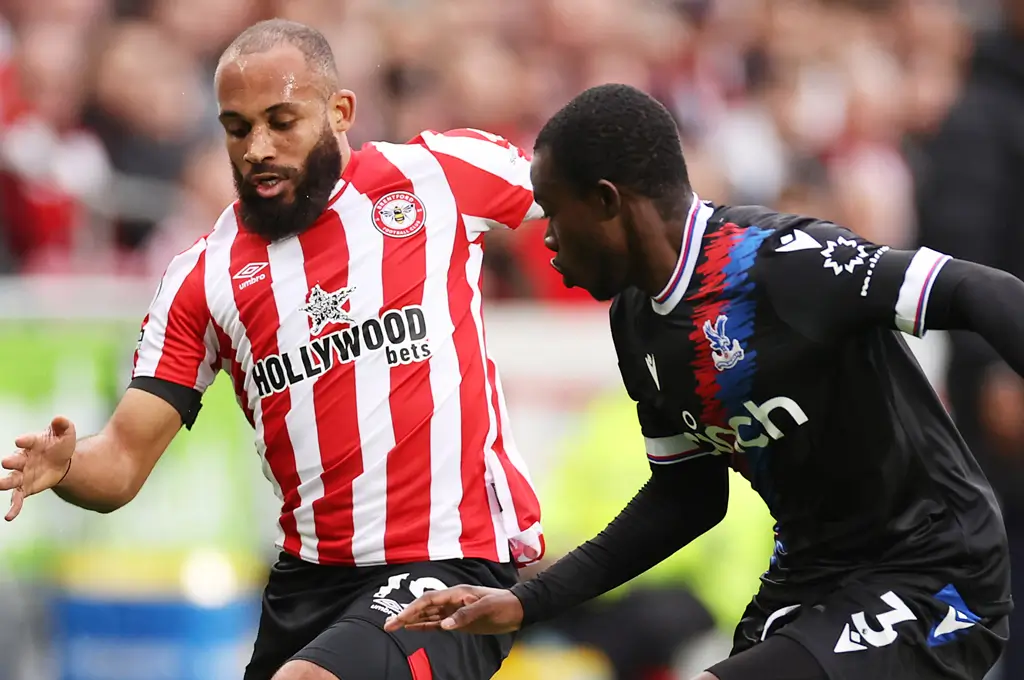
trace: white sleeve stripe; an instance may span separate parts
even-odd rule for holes
[[[925,321],[927,306],[932,288],[941,268],[952,258],[927,248],[921,248],[914,256],[906,270],[895,307],[895,324],[900,331],[921,337],[926,329]]]
[[[502,179],[514,186],[532,190],[529,173],[530,163],[512,163],[512,157],[518,152],[513,148],[507,148],[486,140],[469,137],[457,137],[427,132],[422,135],[428,149],[433,152],[445,154],[459,159],[472,165],[477,168]]]
[[[145,326],[137,361],[133,375],[137,377],[151,377],[155,375],[163,352],[168,318],[170,311],[178,292],[186,279],[196,266],[202,253],[206,247],[206,239],[201,239],[189,249],[172,260],[165,273],[158,291],[150,307],[148,321]]]
[[[659,464],[672,463],[687,457],[699,448],[699,444],[693,441],[685,435],[674,435],[674,436],[655,438],[644,438],[647,455],[650,461]]]
[[[670,458],[654,458],[648,455],[648,460],[651,464],[660,465],[670,465],[686,461],[692,460],[709,455],[713,455],[717,452],[711,451],[706,452],[690,453],[679,454]]]

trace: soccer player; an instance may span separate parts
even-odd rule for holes
[[[426,591],[462,582],[497,587],[513,585],[518,566],[540,558],[543,548],[536,495],[511,437],[500,381],[485,346],[480,287],[483,232],[540,216],[529,187],[529,158],[505,140],[478,131],[425,132],[408,144],[373,143],[352,151],[345,136],[355,118],[355,97],[340,87],[332,52],[321,33],[298,24],[274,20],[247,28],[224,53],[216,74],[216,91],[239,200],[224,212],[210,233],[170,263],[143,324],[130,387],[101,433],[77,441],[72,423],[56,417],[46,433],[17,438],[18,452],[4,460],[0,490],[14,490],[8,521],[19,515],[25,497],[50,488],[71,504],[106,513],[131,501],[176,433],[196,420],[203,392],[222,368],[232,379],[241,407],[254,428],[256,448],[281,504],[277,543],[281,550],[265,591],[261,623],[245,680],[405,680],[485,678],[495,673],[510,648],[512,636],[386,634],[381,630],[386,618]]]
[[[506,633],[555,615],[641,574],[720,522],[727,507],[727,468],[747,476],[777,519],[777,546],[760,588],[736,629],[733,653],[697,680],[832,680],[870,678],[982,679],[1005,645],[1010,600],[1006,536],[991,489],[898,332],[921,335],[928,329],[966,329],[980,333],[1019,372],[1024,374],[1024,283],[1005,273],[927,250],[901,251],[871,243],[830,222],[753,207],[714,206],[697,198],[690,183],[673,119],[661,105],[636,89],[611,85],[586,90],[552,118],[538,135],[532,167],[535,198],[551,220],[545,240],[567,285],[582,286],[597,299],[612,299],[611,326],[624,384],[637,405],[652,477],[608,528],[537,576],[507,589],[462,586],[424,595],[385,627]]]

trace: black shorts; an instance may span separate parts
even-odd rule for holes
[[[791,640],[817,662],[817,672],[806,670],[813,666],[808,657],[797,659],[800,679],[815,680],[982,680],[995,663],[1007,641],[1008,629],[1006,616],[987,618],[972,613],[953,585],[926,584],[927,579],[889,575],[849,581],[839,589],[822,596],[788,600],[764,597],[764,589],[753,599],[736,630],[732,657],[709,669],[720,680],[748,680],[789,676],[758,673],[751,664],[756,658],[762,667],[786,656],[769,657],[767,642],[776,637],[787,638],[787,644],[773,646],[793,650]]]
[[[466,584],[508,588],[517,582],[517,570],[510,564],[500,564],[479,560],[454,560],[373,567],[351,567],[314,565],[282,552],[272,570],[263,598],[262,614],[253,654],[243,680],[270,680],[279,668],[291,659],[308,661],[344,680],[471,680],[491,678],[511,649],[514,635],[479,636],[441,631],[385,633],[382,629],[385,620],[427,590]]]

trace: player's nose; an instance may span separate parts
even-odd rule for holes
[[[245,161],[251,164],[257,164],[264,163],[271,160],[275,157],[275,151],[273,143],[267,131],[261,126],[257,126],[252,132],[249,145],[244,156]]]

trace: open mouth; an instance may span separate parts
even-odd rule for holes
[[[553,257],[550,261],[550,266],[562,276],[563,280],[563,284],[568,288],[572,288],[573,284],[566,273],[558,262],[557,257]]]
[[[268,174],[260,174],[250,178],[250,183],[255,187],[257,194],[263,198],[272,198],[279,195],[285,190],[288,180],[278,175]]]

